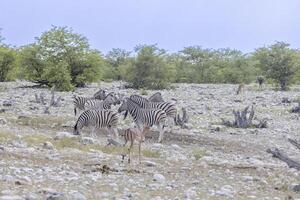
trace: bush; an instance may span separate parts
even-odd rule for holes
[[[135,88],[159,89],[162,89],[167,87],[169,83],[172,76],[172,70],[169,66],[164,59],[164,54],[165,54],[164,50],[158,48],[154,45],[144,45],[136,48],[137,53],[138,53],[135,61],[130,71],[127,75],[128,76],[128,80],[132,85]]]
[[[4,46],[0,46],[0,82],[11,80],[12,80],[15,78],[16,74],[16,64],[15,66],[16,58],[16,54],[15,50],[10,48],[3,45]]]

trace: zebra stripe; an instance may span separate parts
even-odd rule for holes
[[[145,109],[140,107],[137,103],[132,100],[128,98],[126,98],[123,102],[123,103],[118,110],[119,113],[123,111],[128,111],[132,117],[135,123],[140,127],[142,126],[140,125],[145,125],[149,126],[158,125],[166,122],[166,114],[163,110],[159,109]]]
[[[73,99],[74,107],[74,111],[75,117],[77,113],[77,109],[82,110],[86,109],[85,108],[85,103],[93,98],[84,97],[80,96],[75,96],[74,94]]]
[[[113,111],[103,110],[86,110],[80,115],[74,127],[74,133],[75,135],[79,135],[82,128],[86,126],[94,126],[94,128],[108,128],[109,130],[113,129],[117,127],[118,119],[117,113],[111,112]]]
[[[117,104],[115,103],[119,100],[112,94],[108,94],[103,101],[102,101],[98,99],[88,100],[85,104],[85,106],[84,106],[86,110],[93,109],[103,110],[104,109],[110,109],[112,104]]]
[[[175,118],[177,111],[177,110],[174,104],[167,102],[151,102],[145,98],[141,96],[137,95],[131,95],[130,98],[132,100],[138,104],[141,108],[150,109],[154,109],[156,108],[164,110],[167,116],[173,118]]]

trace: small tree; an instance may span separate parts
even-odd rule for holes
[[[294,61],[295,54],[295,50],[290,49],[288,44],[282,42],[278,42],[268,47],[258,48],[254,54],[254,58],[257,60],[257,64],[262,70],[268,79],[269,78],[270,78],[280,85],[281,90],[287,90],[287,87],[290,82],[292,76],[294,75],[296,67],[296,63]]]

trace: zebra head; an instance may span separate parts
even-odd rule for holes
[[[152,102],[164,102],[163,97],[162,99],[162,94],[159,92],[154,93],[152,96],[150,96],[148,100]]]
[[[104,100],[105,101],[111,105],[113,104],[114,105],[120,104],[120,101],[116,94],[114,92],[110,92],[112,93],[107,94]]]
[[[100,90],[96,92],[93,96],[96,100],[97,99],[101,100],[105,99],[106,95],[107,97],[105,90],[100,89]]]
[[[120,113],[124,111],[127,111],[128,109],[128,99],[130,98],[124,98],[126,99],[122,100],[122,103],[118,110],[119,114]]]

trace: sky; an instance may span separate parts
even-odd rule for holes
[[[172,52],[180,51],[185,47],[197,45],[207,48],[231,48],[241,50],[246,53],[263,46],[269,45],[277,41],[283,41],[289,43],[294,48],[300,48],[300,0],[294,0],[0,0],[0,21],[1,35],[5,38],[4,42],[18,47],[30,43],[34,42],[34,37],[40,36],[42,32],[49,30],[51,25],[72,27],[74,31],[87,37],[92,48],[97,49],[104,53],[114,48],[119,48],[131,50],[138,44],[156,44],[160,47]]]

